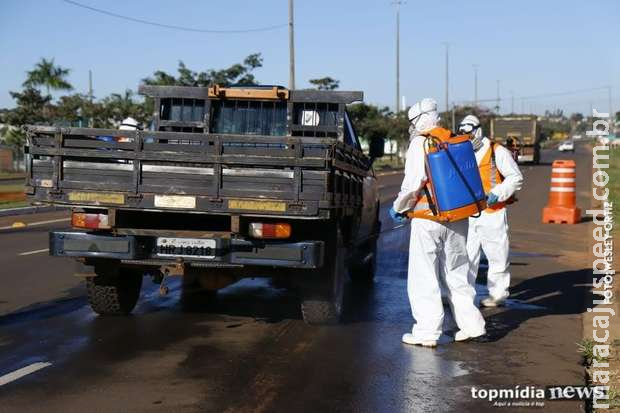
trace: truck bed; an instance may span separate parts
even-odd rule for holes
[[[368,158],[360,151],[333,138],[218,135],[214,134],[153,131],[135,131],[81,128],[62,128],[46,126],[27,126],[27,173],[26,192],[32,202],[79,207],[93,207],[222,214],[231,213],[288,216],[328,219],[332,210],[339,209],[351,212],[362,205],[362,184],[368,170]]]

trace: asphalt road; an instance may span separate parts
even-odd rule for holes
[[[581,145],[575,154],[544,153],[541,166],[523,166],[526,183],[517,203],[510,208],[512,247],[512,295],[507,308],[484,310],[489,335],[475,342],[445,344],[434,350],[403,345],[399,337],[411,328],[411,316],[406,294],[408,227],[382,233],[380,240],[378,274],[372,288],[346,287],[344,323],[324,328],[303,324],[296,295],[271,285],[266,279],[244,280],[221,291],[215,306],[194,306],[190,312],[180,305],[180,283],[173,279],[168,297],[159,297],[156,286],[145,278],[140,302],[132,317],[99,318],[89,310],[80,280],[72,277],[72,261],[47,257],[47,230],[68,226],[67,215],[62,212],[0,218],[0,284],[0,412],[74,412],[92,411],[111,412],[334,412],[485,411],[494,408],[489,401],[472,398],[472,386],[481,389],[583,384],[583,373],[575,344],[581,339],[581,316],[590,301],[587,269],[589,223],[572,226],[540,225],[541,210],[547,199],[552,158],[576,159],[578,164],[578,197],[583,210],[589,203],[591,153]],[[387,216],[387,207],[398,189],[402,175],[381,177],[384,230],[393,225]],[[579,402],[545,402],[546,411],[580,411]],[[9,228],[17,220],[35,223],[24,228]]]

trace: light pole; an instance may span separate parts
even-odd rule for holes
[[[391,3],[396,5],[396,103],[395,107],[396,109],[396,113],[400,113],[400,6],[406,2],[398,0]]]
[[[295,62],[294,39],[294,0],[289,0],[289,89],[294,90],[295,88]]]
[[[445,50],[445,107],[446,113],[449,112],[449,44],[448,42],[444,42]]]
[[[473,65],[474,71],[474,107],[477,108],[478,104],[478,66],[479,65],[475,64]]]
[[[512,114],[516,113],[514,111],[514,91],[509,92],[511,93],[511,114]]]

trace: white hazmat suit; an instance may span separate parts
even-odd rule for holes
[[[494,210],[490,209],[484,210],[478,218],[470,218],[467,242],[467,250],[470,262],[469,283],[474,287],[481,256],[481,249],[485,254],[489,263],[487,281],[489,297],[481,301],[482,306],[495,306],[502,303],[509,295],[508,289],[510,284],[509,261],[509,244],[507,216],[505,206]],[[476,152],[476,159],[478,164],[492,162],[491,168],[496,168],[503,180],[497,182],[488,174],[481,173],[484,187],[487,178],[486,187],[496,196],[499,203],[503,203],[513,196],[522,187],[523,177],[518,166],[509,150],[499,144],[492,145],[496,153],[491,157],[492,143],[488,138],[482,136],[477,117],[469,115],[461,124],[462,125],[468,118],[478,124],[475,128],[475,139],[479,139],[481,145]]]
[[[403,335],[403,341],[410,344],[434,345],[441,335],[444,313],[440,290],[440,280],[446,285],[448,298],[461,336],[465,339],[485,334],[485,321],[474,303],[475,289],[468,281],[469,262],[466,247],[468,224],[467,220],[448,223],[443,223],[421,218],[412,218],[411,225],[407,290],[415,323],[410,334]],[[401,213],[413,208],[427,180],[425,168],[424,133],[436,127],[439,121],[435,100],[425,99],[411,107],[408,118],[412,124],[410,144],[407,153],[404,178],[398,196],[393,205],[394,211]]]

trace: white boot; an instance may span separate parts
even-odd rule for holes
[[[436,347],[437,345],[437,340],[420,340],[415,338],[413,334],[409,333],[405,333],[402,337],[402,342],[406,344],[413,345],[419,345],[425,347]]]
[[[480,301],[480,305],[484,307],[494,307],[503,306],[505,303],[505,298],[499,299],[494,299],[494,298],[490,296],[485,298]]]
[[[460,342],[469,340],[475,338],[480,337],[486,334],[486,330],[481,333],[476,335],[470,335],[460,330],[458,331],[457,331],[454,338],[455,342]]]

